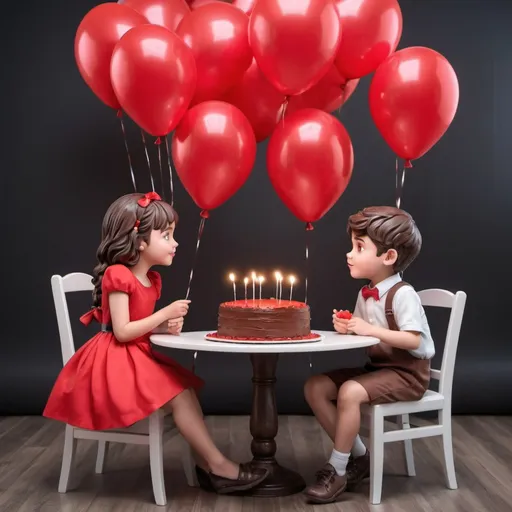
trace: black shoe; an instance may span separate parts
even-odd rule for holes
[[[196,472],[201,488],[210,492],[215,492],[219,494],[225,494],[246,491],[255,487],[265,480],[269,473],[267,469],[253,468],[249,463],[239,464],[239,474],[237,479],[230,479],[218,476],[210,472],[208,473],[196,465]]]

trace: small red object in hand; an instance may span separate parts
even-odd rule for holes
[[[347,310],[341,310],[336,313],[336,317],[339,318],[343,319],[347,319],[347,320],[352,318],[352,314]]]

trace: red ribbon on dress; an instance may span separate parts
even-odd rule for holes
[[[150,192],[145,194],[142,198],[137,201],[138,205],[144,208],[145,208],[153,201],[160,201],[161,197],[155,192]]]
[[[91,309],[80,317],[80,322],[88,327],[94,318],[97,322],[101,324],[102,322],[102,314],[101,307],[96,307]]]

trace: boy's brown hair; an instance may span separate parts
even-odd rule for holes
[[[393,249],[397,251],[398,257],[392,269],[396,272],[403,272],[419,254],[422,243],[422,238],[419,230],[410,214],[398,208],[385,206],[378,207],[368,207],[349,217],[347,228],[349,236],[368,236],[377,247],[377,255],[379,256],[388,250]]]

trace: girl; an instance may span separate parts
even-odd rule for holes
[[[151,331],[162,324],[168,324],[170,333],[179,334],[190,301],[178,300],[154,313],[155,303],[161,293],[161,276],[150,268],[156,265],[171,266],[178,244],[173,237],[177,218],[176,211],[153,192],[146,194],[133,193],[119,198],[110,206],[103,220],[102,239],[97,252],[98,264],[94,271],[93,309],[80,319],[87,325],[93,318],[102,324],[101,331],[80,348],[65,366],[58,377],[42,415],[85,429],[100,430],[125,427],[145,418],[159,408],[172,413],[178,429],[197,454],[200,475],[208,477],[210,487],[220,493],[226,493],[247,490],[261,483],[269,472],[230,461],[217,449],[206,428],[196,392],[203,384],[199,378],[168,357],[153,352],[149,340]]]

